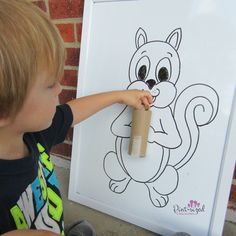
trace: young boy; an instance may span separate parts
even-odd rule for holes
[[[26,0],[0,0],[0,184],[1,188],[0,195],[0,234],[7,236],[19,236],[64,235],[63,208],[57,182],[50,157],[50,150],[52,146],[63,141],[69,128],[85,119],[100,110],[115,103],[123,103],[138,108],[152,104],[152,97],[148,92],[135,90],[127,91],[115,91],[93,95],[73,100],[63,105],[57,106],[58,98],[61,88],[59,81],[63,73],[65,57],[65,50],[61,39],[57,31],[44,12]],[[67,235],[77,235],[72,233]]]

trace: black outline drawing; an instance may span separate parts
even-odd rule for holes
[[[182,38],[182,31],[180,27],[171,32],[165,41],[156,40],[154,41],[148,41],[146,32],[140,27],[135,36],[135,40],[136,50],[131,59],[129,66],[129,85],[126,89],[140,89],[149,90],[153,97],[153,104],[151,108],[153,114],[150,129],[148,143],[151,154],[149,157],[153,163],[145,173],[140,174],[140,167],[138,163],[128,161],[129,157],[127,151],[123,151],[125,146],[129,141],[129,137],[131,125],[131,120],[128,120],[128,110],[126,106],[112,123],[110,127],[112,134],[116,136],[115,146],[115,150],[107,153],[104,158],[103,165],[104,171],[109,178],[109,187],[111,191],[120,194],[124,192],[131,181],[144,184],[148,190],[150,200],[155,207],[165,207],[168,203],[169,199],[169,195],[177,189],[179,182],[179,177],[178,170],[187,164],[193,156],[198,146],[200,135],[200,127],[210,124],[215,118],[218,112],[219,102],[219,97],[216,91],[211,87],[205,84],[194,84],[187,87],[177,96],[177,92],[176,83],[179,78],[181,70],[181,63],[178,51]]]

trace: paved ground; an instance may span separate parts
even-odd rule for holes
[[[71,224],[75,221],[85,219],[89,221],[93,225],[96,230],[98,236],[158,236],[155,234],[142,228],[136,226],[118,219],[97,211],[84,206],[73,202],[68,200],[67,195],[68,197],[69,174],[69,170],[64,168],[56,167],[57,176],[61,189],[64,205],[65,221],[65,225]],[[236,236],[236,224],[228,222],[225,222],[224,233],[223,231],[223,236]]]

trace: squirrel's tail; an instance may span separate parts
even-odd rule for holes
[[[170,161],[173,166],[177,169],[181,168],[184,165],[190,160],[195,152],[198,145],[199,137],[199,127],[207,125],[213,121],[217,114],[218,110],[219,103],[219,99],[218,95],[214,89],[207,85],[203,84],[194,84],[184,89],[178,97],[175,104],[174,111],[174,115],[180,135],[181,135],[182,142],[181,146],[176,149],[172,149],[170,155]]]

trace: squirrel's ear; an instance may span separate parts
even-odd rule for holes
[[[136,33],[135,40],[136,47],[137,49],[141,47],[143,45],[147,43],[147,36],[145,31],[141,28],[140,27]]]
[[[170,33],[171,34],[167,37],[166,42],[168,43],[175,48],[176,52],[177,51],[181,42],[182,36],[182,32],[181,28],[178,28],[176,29]]]

